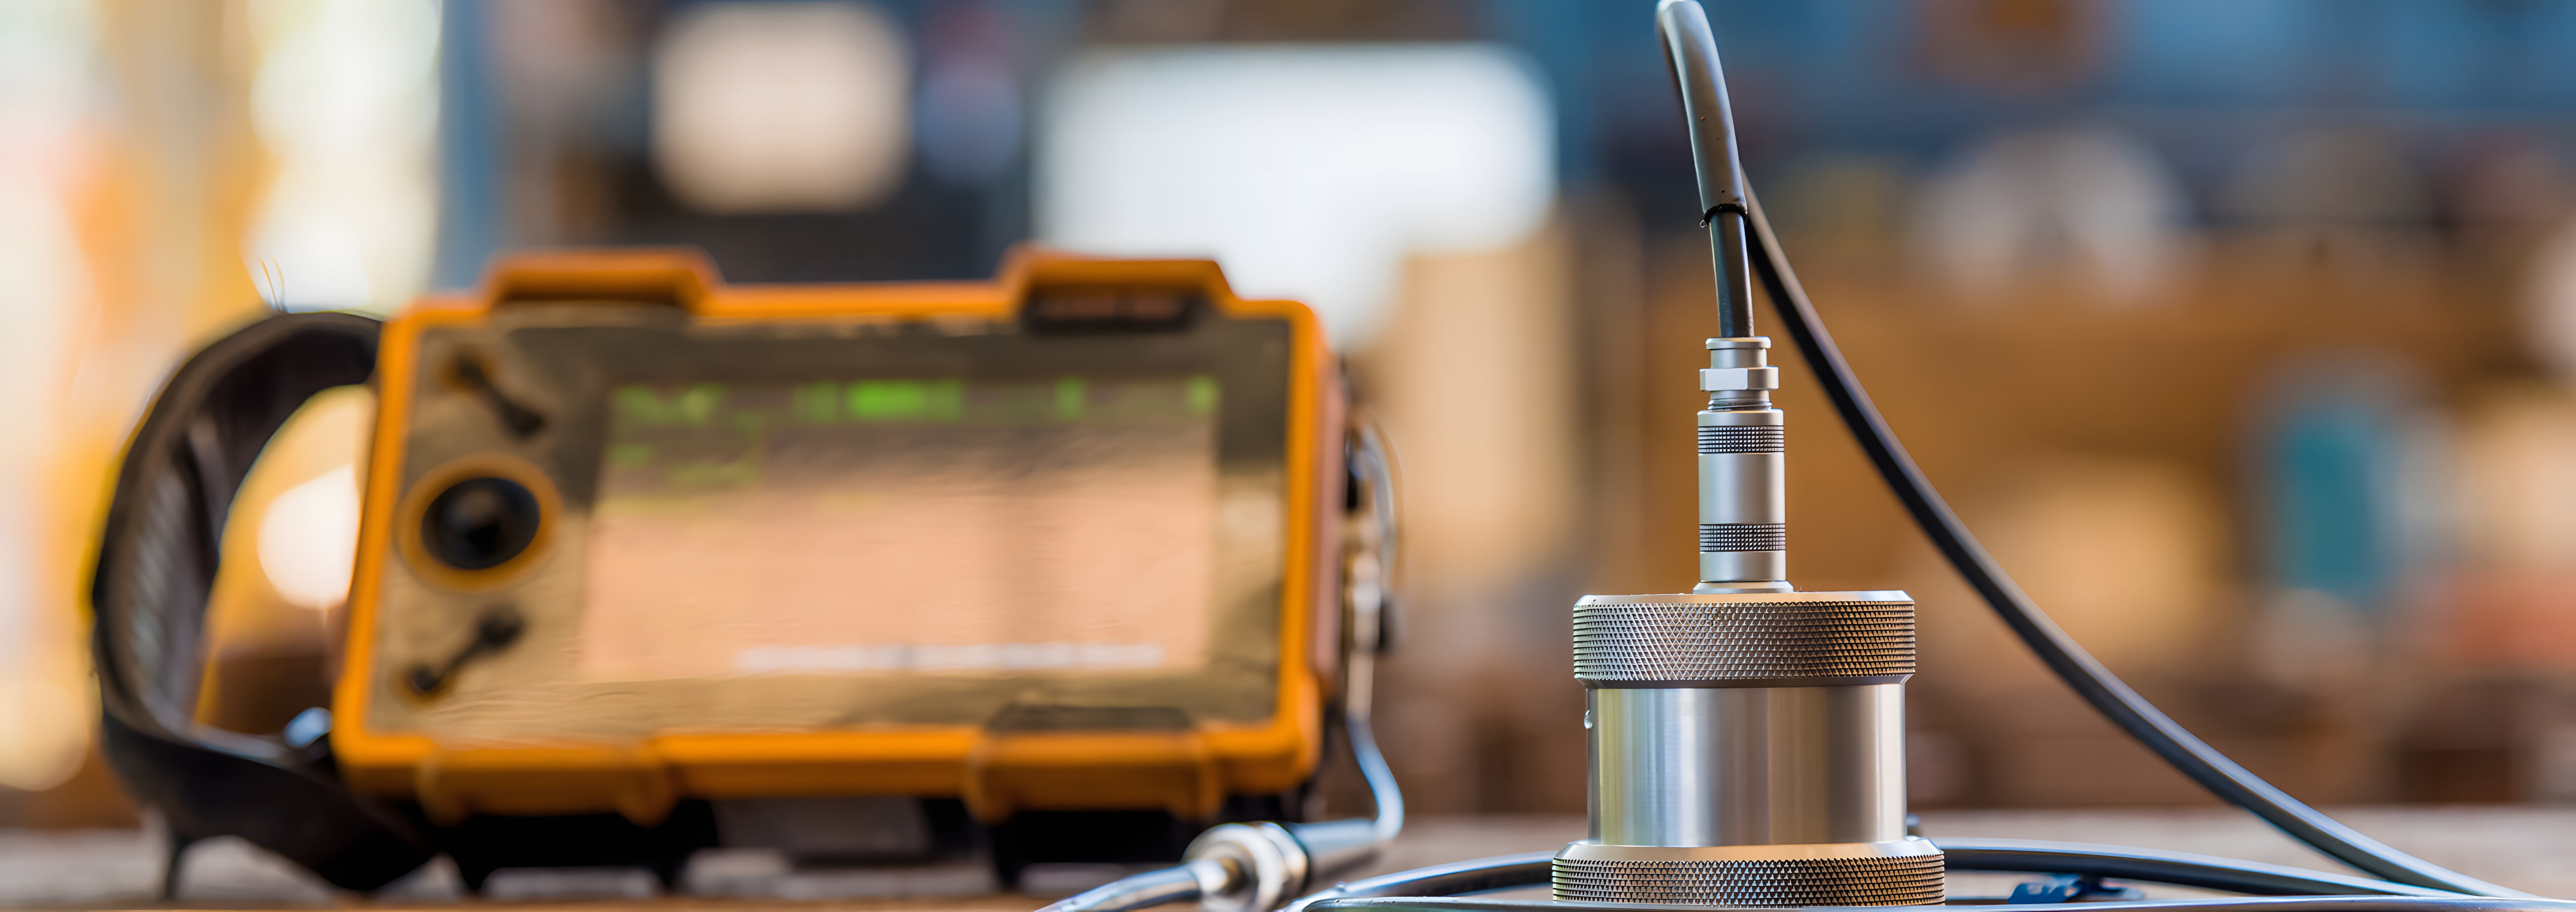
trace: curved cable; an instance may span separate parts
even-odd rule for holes
[[[1730,103],[1706,12],[1694,0],[1662,0],[1654,11],[1658,37],[1665,50],[1664,58],[1681,96],[1703,213],[1700,223],[1708,228],[1717,281],[1718,336],[1724,337],[1754,336],[1745,226],[1741,217],[1746,189],[1734,135]]]
[[[2568,912],[2576,909],[2576,903],[2554,900],[2453,895],[2439,896],[2288,896],[2174,900],[2149,900],[2010,905],[2012,912],[2262,912]],[[1369,910],[1373,912],[1566,912],[1572,904],[1552,901],[1473,897],[1398,896],[1318,899],[1310,908],[1316,912],[1331,910]],[[1728,907],[1651,904],[1586,903],[1577,908],[1593,910],[1714,910]],[[1878,912],[1888,907],[1819,906],[1806,909],[1845,912]]]
[[[1371,822],[1373,837],[1380,844],[1393,840],[1402,830],[1405,818],[1403,799],[1391,769],[1377,747],[1367,716],[1365,712],[1355,715],[1348,727],[1357,764],[1369,787],[1376,813]]]
[[[1554,852],[1535,852],[1434,865],[1346,883],[1301,898],[1285,907],[1282,912],[1303,912],[1311,906],[1332,901],[1394,897],[1453,897],[1488,891],[1541,885],[1550,882]]]
[[[1943,850],[1947,871],[2088,875],[2266,896],[2307,895],[2390,895],[2458,898],[2457,892],[2399,884],[2386,881],[2220,857],[2131,847],[2049,841],[1937,838],[1930,840]]]
[[[1378,527],[1375,605],[1354,605],[1353,640],[1347,671],[1345,715],[1354,758],[1370,790],[1374,812],[1373,835],[1378,844],[1393,840],[1403,829],[1405,812],[1401,790],[1374,739],[1372,721],[1374,659],[1383,646],[1393,597],[1397,561],[1399,556],[1396,475],[1391,454],[1373,419],[1355,422],[1352,461],[1353,473],[1370,481],[1370,512]]]
[[[2389,847],[2311,808],[2236,763],[2189,732],[2124,683],[2072,639],[2021,590],[1975,539],[1902,447],[1827,332],[1791,267],[1757,197],[1747,190],[1748,220],[1755,240],[1750,257],[1764,289],[1834,407],[1885,482],[1933,544],[2013,631],[2054,673],[2090,705],[2177,770],[2225,800],[2259,816],[2292,837],[2358,870],[2398,883],[2483,896],[2524,898],[2527,894],[2460,874]]]
[[[1195,900],[1206,894],[1222,892],[1237,874],[1215,860],[1200,860],[1178,866],[1135,874],[1052,903],[1042,908],[1039,912],[1124,912],[1177,902]]]

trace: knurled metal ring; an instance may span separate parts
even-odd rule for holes
[[[1835,592],[1827,593],[1751,593],[1584,597],[1573,610],[1573,648],[1576,679],[1598,686],[1632,682],[1671,686],[1724,686],[1732,682],[1888,677],[1913,674],[1917,662],[1912,601],[1900,592]]]

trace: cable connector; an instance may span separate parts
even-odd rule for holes
[[[1711,366],[1699,371],[1699,388],[1711,394],[1707,406],[1697,417],[1699,488],[1699,592],[1787,591],[1784,414],[1770,403],[1770,391],[1778,388],[1779,371],[1766,363],[1770,340],[1763,337],[1706,339]]]

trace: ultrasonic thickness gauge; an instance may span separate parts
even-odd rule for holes
[[[594,254],[509,260],[481,299],[430,302],[386,325],[380,362],[381,402],[332,744],[350,784],[364,793],[416,799],[434,816],[615,810],[643,823],[660,818],[676,798],[867,793],[955,796],[989,822],[1021,809],[1157,808],[1204,819],[1229,795],[1284,793],[1316,765],[1327,634],[1339,595],[1317,571],[1330,534],[1317,512],[1339,493],[1338,389],[1312,314],[1299,304],[1234,299],[1211,263],[1024,259],[996,284],[731,289],[686,255]]]
[[[568,863],[546,834],[574,819],[598,821],[666,868],[766,801],[857,796],[940,801],[991,828],[1060,812],[1161,813],[1190,833],[1220,819],[1297,819],[1339,702],[1348,647],[1341,523],[1360,495],[1347,484],[1342,383],[1313,312],[1298,303],[1237,298],[1212,262],[1102,260],[1023,252],[993,282],[732,287],[689,251],[559,253],[504,258],[474,294],[429,298],[383,325],[344,315],[277,316],[207,350],[176,377],[135,441],[99,574],[102,642],[112,749],[148,802],[189,806],[204,784],[142,755],[221,745],[329,790],[417,850],[456,854],[472,882],[498,866]],[[153,525],[148,489],[164,476],[227,495],[250,461],[201,458],[203,449],[252,455],[304,395],[371,376],[381,405],[364,478],[361,533],[327,738],[309,746],[213,731],[162,709],[186,704],[182,678],[150,669],[183,655],[194,626],[139,552],[182,530]],[[238,832],[240,815],[171,812],[179,837]]]

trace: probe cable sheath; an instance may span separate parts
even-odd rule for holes
[[[2304,804],[2226,757],[2179,725],[2109,671],[2062,630],[2012,580],[1975,539],[1902,447],[1826,330],[1791,267],[1759,201],[1747,190],[1747,221],[1755,238],[1750,257],[1765,291],[1836,410],[1889,488],[1957,571],[2047,666],[2085,701],[2180,772],[2222,798],[2266,820],[2290,836],[2354,868],[2394,882],[2480,896],[2526,898],[2532,895],[2462,875],[2380,843]]]
[[[2534,910],[2538,912],[2576,912],[2576,903],[2558,900],[2474,896],[2282,866],[2180,852],[2078,843],[1980,839],[1936,839],[1950,871],[2055,874],[2073,873],[2256,895],[2243,898],[2098,902],[2013,906],[2015,910],[2080,909],[2153,909],[2165,912],[2244,912],[2314,908],[2351,912],[2465,912],[2469,910]],[[1539,886],[1550,883],[1552,852],[1536,852],[1448,863],[1338,884],[1290,903],[1283,912],[1371,909],[1532,910],[1566,907],[1562,903],[1478,898],[1474,894]],[[1673,907],[1662,903],[1627,903],[1593,907],[1640,910]]]

